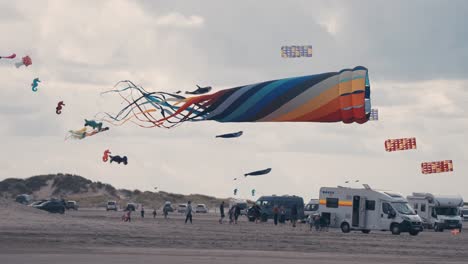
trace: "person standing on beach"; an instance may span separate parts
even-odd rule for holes
[[[293,206],[291,210],[291,222],[293,227],[296,227],[297,217],[298,214],[297,205],[293,205]]]
[[[191,201],[188,201],[187,207],[185,211],[186,216],[185,223],[186,224],[189,219],[191,224],[192,224],[192,208]]]
[[[163,214],[165,219],[167,219],[168,215],[168,210],[169,212],[168,206],[165,205],[163,208]]]
[[[234,212],[235,224],[237,224],[238,218],[239,217],[241,212],[240,207],[237,203],[234,208]]]
[[[273,209],[273,213],[274,225],[276,226],[278,224],[279,210],[278,206],[276,204]]]
[[[155,219],[157,214],[156,209],[154,209],[152,215],[153,213],[153,218]]]
[[[145,206],[141,205],[141,218],[144,218],[145,210],[144,211],[144,207]]]
[[[285,223],[286,219],[286,212],[284,206],[281,206],[280,211],[280,218],[279,222],[283,224]]]
[[[220,210],[220,216],[219,223],[222,224],[222,222],[225,216],[224,211],[224,202],[223,200],[219,208]]]

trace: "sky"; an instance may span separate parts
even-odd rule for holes
[[[375,189],[391,190],[407,195],[416,192],[462,195],[468,202],[468,145],[465,132],[468,128],[468,1],[196,1],[42,1],[0,0],[0,57],[16,53],[18,57],[31,55],[33,66],[16,68],[11,60],[0,59],[0,143],[0,180],[53,173],[70,173],[123,188],[153,191],[155,187],[163,191],[187,194],[194,193],[230,198],[235,187],[239,189],[238,197],[251,199],[250,190],[255,188],[258,195],[300,195],[306,200],[318,197],[320,187],[338,185],[356,187],[365,182]],[[212,86],[214,91],[268,80],[336,71],[361,65],[369,69],[372,106],[379,109],[379,121],[362,124],[324,123],[245,123],[187,122],[173,129],[143,128],[127,124],[83,140],[64,140],[68,130],[81,129],[85,119],[91,119],[100,111],[117,112],[120,108],[119,103],[99,93],[111,89],[119,80],[130,80],[150,91],[194,90],[197,86]],[[417,137],[417,150],[387,153],[384,148],[386,138]],[[283,45],[313,45],[313,58],[284,59],[279,54]],[[453,159],[454,173],[421,174],[421,162]],[[105,149],[129,158],[129,165],[102,163],[102,156]],[[272,167],[271,174],[232,181],[244,173]],[[231,140],[216,139],[214,135],[243,130],[244,136]],[[37,92],[31,92],[31,81],[38,76],[41,81]],[[54,113],[58,101],[65,101],[61,116]]]

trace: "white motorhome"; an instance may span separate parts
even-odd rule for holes
[[[423,225],[428,228],[432,228],[437,232],[442,231],[445,229],[457,229],[462,230],[462,220],[460,209],[463,205],[463,199],[461,196],[439,195],[428,193],[414,193],[407,197],[408,200],[423,221]]]
[[[406,200],[402,195],[388,191],[373,190],[368,185],[364,184],[365,188],[331,187],[321,187],[319,197],[319,210],[321,217],[326,219],[330,227],[339,227],[345,234],[353,230],[360,230],[364,233],[368,234],[371,230],[390,231],[397,236],[402,232],[408,232],[414,236],[423,230],[421,219],[413,210]]]
[[[310,215],[314,216],[312,215],[318,214],[319,210],[319,199],[311,199],[308,204],[305,205],[304,209],[304,213],[305,217],[308,217]]]

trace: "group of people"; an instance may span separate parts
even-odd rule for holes
[[[228,212],[229,218],[229,223],[232,224],[237,224],[239,216],[241,215],[241,208],[240,206],[236,204],[230,208]],[[220,208],[220,216],[219,223],[222,224],[225,217],[224,208],[225,205],[224,200],[220,205],[219,210]]]
[[[127,222],[131,222],[131,214],[133,210],[130,208],[126,208],[125,212],[124,210],[124,215],[122,217],[122,221]],[[142,219],[143,218],[145,217],[145,212],[144,205],[141,205],[140,214]],[[157,213],[156,208],[155,210],[154,208],[152,214],[154,219],[155,217],[156,219]]]
[[[321,216],[320,214],[315,214],[317,215],[309,215],[307,219],[307,223],[308,222],[310,226],[310,230],[312,230],[314,227],[316,231],[320,231],[325,230],[323,231],[328,231],[329,221],[326,217]]]

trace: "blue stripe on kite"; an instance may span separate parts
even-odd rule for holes
[[[262,89],[249,98],[241,105],[234,111],[227,116],[219,120],[221,122],[231,122],[238,117],[243,114],[251,108],[256,106],[257,103],[261,100],[270,92],[279,86],[280,86],[289,81],[294,79],[296,78],[288,78],[286,79],[282,79],[269,84],[269,85],[262,87]]]
[[[239,122],[245,120],[249,120],[260,112],[264,107],[283,94],[284,94],[294,87],[296,87],[297,84],[307,80],[311,78],[315,78],[316,76],[317,75],[313,75],[309,76],[299,77],[293,78],[276,89],[273,89],[270,93],[263,97],[263,100],[262,100],[255,105],[257,107],[252,108],[247,111],[239,118],[235,120]]]

